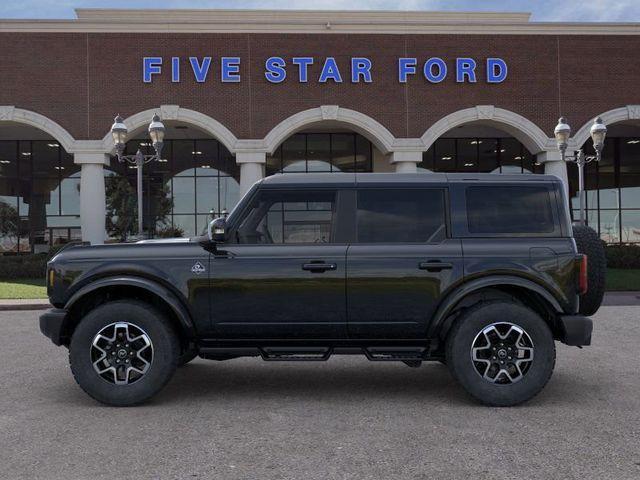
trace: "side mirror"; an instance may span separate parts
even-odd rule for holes
[[[226,219],[223,217],[219,217],[209,222],[208,232],[208,236],[210,241],[216,243],[224,243],[226,236]]]

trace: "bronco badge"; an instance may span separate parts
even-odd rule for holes
[[[199,262],[199,261],[195,263],[191,269],[191,271],[197,275],[201,275],[200,274],[205,272],[206,270],[204,266]]]

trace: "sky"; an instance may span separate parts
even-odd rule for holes
[[[531,12],[533,21],[640,22],[640,0],[367,0],[200,0],[0,0],[0,18],[75,18],[74,8],[157,8],[159,4],[164,8],[232,8],[255,9],[317,9],[386,10],[504,11]]]

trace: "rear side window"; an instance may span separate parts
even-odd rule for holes
[[[432,243],[439,242],[446,237],[444,189],[402,189],[358,190],[357,197],[357,230],[358,242],[365,243]]]
[[[555,227],[550,198],[549,191],[546,187],[538,186],[526,186],[486,186],[470,187],[466,189],[466,203],[469,232],[477,234],[499,234],[503,233],[516,234],[541,234],[554,232]]]

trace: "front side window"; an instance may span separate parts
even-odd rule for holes
[[[554,232],[555,226],[548,188],[541,186],[523,186],[488,186],[470,187],[466,189],[466,201],[469,232],[475,234],[541,234]]]
[[[358,242],[363,243],[436,243],[442,241],[446,236],[444,190],[432,188],[430,189],[403,189],[359,190],[357,196],[357,228]]]
[[[238,229],[237,236],[238,243],[247,244],[286,244],[329,243],[332,239],[332,224],[334,220],[335,204],[335,191],[304,191],[300,192],[264,191],[259,193]]]

